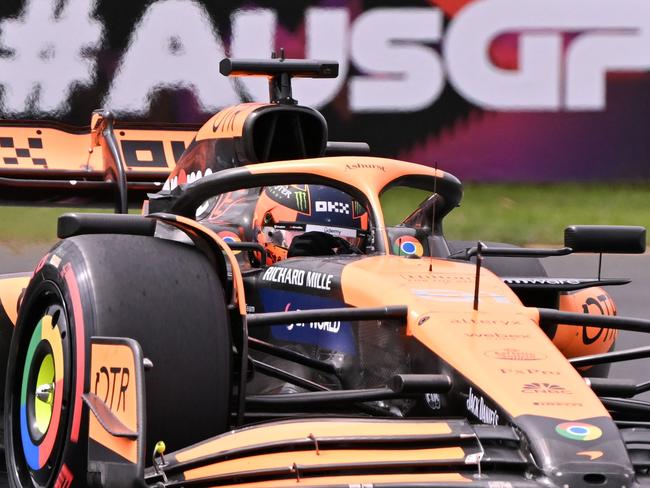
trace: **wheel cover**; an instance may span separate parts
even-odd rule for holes
[[[42,471],[48,471],[52,464],[47,464],[56,452],[55,446],[61,425],[65,369],[62,333],[65,328],[65,312],[58,304],[47,308],[34,329],[29,342],[22,372],[20,402],[20,433],[24,457],[33,475],[37,475]]]

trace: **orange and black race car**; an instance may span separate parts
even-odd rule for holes
[[[33,273],[0,276],[0,353],[7,372],[4,388],[4,449],[10,486],[231,486],[246,487],[311,486],[440,487],[631,487],[650,483],[650,403],[632,399],[650,386],[606,377],[609,362],[640,356],[637,350],[612,352],[618,330],[650,331],[650,320],[618,318],[614,303],[602,286],[625,284],[626,280],[548,278],[538,258],[573,253],[639,253],[645,250],[645,229],[639,227],[573,226],[566,229],[564,249],[528,249],[493,243],[448,241],[443,234],[443,218],[461,202],[462,186],[452,174],[425,166],[369,156],[365,144],[328,141],[326,121],[315,109],[297,105],[291,94],[292,77],[336,77],[337,63],[278,59],[264,61],[222,60],[223,75],[268,77],[271,103],[244,103],[219,112],[201,127],[150,127],[115,122],[109,112],[97,111],[87,131],[45,124],[5,122],[0,129],[0,186],[4,201],[114,200],[119,213],[147,192],[142,215],[68,214],[59,218],[59,242],[41,260]]]

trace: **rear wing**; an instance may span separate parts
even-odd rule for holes
[[[188,124],[147,124],[115,121],[111,112],[101,109],[93,112],[90,126],[76,127],[55,122],[0,120],[0,204],[14,204],[19,203],[85,205],[101,206],[114,204],[117,212],[126,212],[128,204],[140,204],[148,192],[158,191],[184,151],[192,141],[200,125]]]

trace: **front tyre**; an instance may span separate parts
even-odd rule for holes
[[[145,236],[119,235],[85,235],[63,240],[41,261],[25,293],[9,352],[5,400],[5,452],[9,482],[13,486],[86,486],[100,474],[100,467],[88,462],[89,453],[119,463],[125,460],[99,439],[88,438],[89,408],[84,404],[83,395],[90,392],[97,394],[98,378],[90,378],[92,336],[132,338],[140,344],[144,356],[154,364],[146,374],[145,403],[146,430],[145,451],[149,456],[156,441],[164,441],[170,450],[176,450],[225,431],[229,427],[231,360],[232,348],[229,319],[222,285],[210,262],[194,247]]]
[[[56,284],[50,281],[42,281],[36,288],[29,302],[29,312],[23,321],[24,326],[17,329],[12,342],[7,374],[10,394],[6,396],[5,415],[6,448],[9,466],[14,468],[8,473],[13,483],[23,486],[52,486],[62,468],[64,439],[68,431],[71,407],[69,403],[72,375],[70,368],[71,346],[68,328],[66,307],[60,290]]]

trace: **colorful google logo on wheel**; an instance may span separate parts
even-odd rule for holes
[[[602,430],[598,427],[587,423],[577,422],[566,422],[556,426],[556,432],[562,436],[569,439],[583,441],[589,441],[597,439],[602,436]]]
[[[64,373],[64,355],[60,329],[53,322],[53,317],[49,314],[42,317],[32,334],[26,355],[22,378],[20,402],[20,422],[22,445],[26,460],[31,469],[37,471],[44,468],[53,451],[58,432],[61,413]]]

